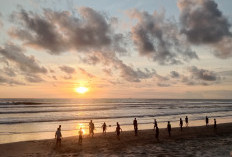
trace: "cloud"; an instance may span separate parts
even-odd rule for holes
[[[8,67],[4,67],[1,71],[0,69],[1,73],[3,73],[10,77],[15,77],[16,76],[16,72],[15,69]]]
[[[155,75],[158,80],[161,81],[166,81],[170,80],[169,77],[170,76],[163,76],[156,73],[156,75]]]
[[[41,76],[35,75],[28,75],[26,76],[25,77],[25,78],[28,82],[35,83],[43,82],[45,80],[40,77]]]
[[[147,69],[145,69],[145,71],[140,70],[139,68],[136,70],[135,70],[131,67],[125,64],[121,61],[117,61],[116,65],[120,72],[120,76],[126,80],[130,82],[139,82],[142,80],[140,79],[145,79],[152,78],[156,73],[156,71],[154,70],[151,71]]]
[[[14,77],[18,79],[24,78],[25,81],[32,83],[36,83],[44,81],[39,74],[45,74],[47,73],[47,69],[42,66],[40,66],[38,62],[34,57],[35,56],[27,56],[23,53],[24,49],[23,49],[18,46],[11,43],[7,44],[5,44],[4,47],[0,47],[0,53],[3,57],[3,60],[5,60],[6,66],[2,69],[0,70],[2,75],[2,82],[9,84],[25,85],[25,83],[20,83],[22,82],[18,81],[7,77]]]
[[[195,66],[192,66],[188,68],[188,70],[191,74],[193,78],[205,81],[215,81],[219,79],[220,79],[215,72],[203,69],[199,69]]]
[[[147,12],[140,12],[136,10],[130,11],[130,15],[132,19],[137,19],[138,21],[132,29],[132,38],[137,49],[142,56],[146,56],[153,59],[153,61],[157,62],[162,65],[173,64],[179,64],[183,62],[183,61],[187,61],[193,59],[198,59],[197,54],[193,51],[191,49],[189,45],[186,41],[183,35],[179,34],[178,28],[176,24],[170,20],[165,20],[165,13],[160,13],[154,12],[152,15]]]
[[[79,69],[81,72],[83,74],[89,77],[89,78],[93,78],[96,77],[96,76],[88,72],[84,69],[83,68],[79,68]]]
[[[226,76],[232,76],[232,70],[226,70],[228,71],[224,71],[218,72],[218,74]]]
[[[107,68],[104,68],[102,71],[109,76],[112,76],[112,70]]]
[[[66,75],[62,77],[66,80],[68,80],[72,79],[72,74],[76,73],[76,69],[72,67],[64,65],[62,66],[59,67],[59,69],[68,75]],[[56,77],[53,77],[53,79],[56,79]]]
[[[159,83],[158,81],[157,85],[160,87],[169,87],[171,85],[169,84]]]
[[[52,78],[55,80],[57,80],[57,77],[53,75]]]
[[[16,37],[24,41],[24,44],[45,49],[51,54],[59,54],[66,51],[73,49],[79,52],[84,51],[89,51],[105,49],[122,52],[127,51],[120,45],[123,45],[123,35],[115,33],[112,27],[111,20],[104,15],[90,8],[86,7],[83,7],[78,10],[79,16],[75,16],[68,11],[53,11],[49,9],[44,9],[42,15],[39,15],[30,11],[30,13],[22,9],[21,11],[13,13],[11,17],[15,21],[17,21],[20,25],[8,32],[12,37]]]
[[[164,76],[157,74],[155,76],[157,86],[164,87],[172,86],[178,84],[183,84],[192,86],[195,85],[201,85],[206,86],[215,84],[220,83],[220,82],[223,78],[220,74],[222,73],[217,73],[213,71],[211,71],[204,69],[197,68],[196,66],[191,66],[186,69],[187,71],[183,74],[180,73],[176,71],[171,71],[169,75]],[[226,73],[228,73],[227,71]]]
[[[220,82],[223,78],[217,73],[213,71],[211,71],[204,69],[197,68],[196,66],[191,66],[187,68],[187,73],[181,75],[180,73],[178,80],[187,85],[202,85],[206,86],[215,84],[220,83]]]
[[[126,52],[126,49],[123,48],[124,43],[124,36],[120,33],[115,33],[113,27],[116,18],[109,18],[102,14],[90,8],[84,7],[78,10],[78,17],[74,15],[67,11],[59,12],[48,9],[44,9],[43,14],[39,15],[32,12],[28,12],[24,10],[22,10],[19,12],[11,15],[15,15],[14,19],[21,25],[13,29],[9,32],[12,37],[17,37],[24,41],[26,45],[35,45],[38,47],[43,48],[47,50],[52,54],[59,54],[64,51],[72,50],[76,50],[79,52],[83,52],[86,57],[81,59],[88,64],[94,64],[101,63],[105,65],[109,64],[120,71],[120,76],[128,81],[138,82],[142,79],[150,78],[153,76],[153,72],[147,71],[143,71],[139,69],[135,70],[129,66],[125,64],[117,57],[116,53],[122,54]],[[70,75],[63,77],[67,80],[71,78],[70,74],[75,71],[66,66],[63,66],[59,69]],[[51,44],[49,44],[48,40],[51,40]],[[93,77],[90,73],[88,76]],[[50,39],[51,36],[54,39]]]
[[[213,47],[215,48],[214,51],[215,56],[216,56],[222,59],[226,59],[230,57],[232,57],[232,38],[230,37],[231,38],[227,37],[225,37],[219,42],[214,44]]]
[[[62,65],[64,66],[61,66],[59,67],[61,71],[62,71],[68,74],[72,74],[76,72],[75,68],[68,66]]]
[[[134,69],[133,67],[126,64],[121,60],[117,57],[115,53],[106,51],[107,52],[96,52],[92,54],[90,55],[92,56],[87,56],[87,60],[85,57],[83,61],[88,61],[87,64],[90,62],[91,63],[92,63],[91,58],[94,58],[94,60],[99,60],[104,66],[111,67],[113,68],[115,72],[118,71],[120,77],[129,82],[139,82],[143,79],[148,79],[153,77],[156,73],[154,69],[150,70],[149,70],[145,68],[144,70],[138,69],[140,68]],[[108,69],[107,71],[103,70],[105,72],[113,74]]]
[[[7,78],[2,76],[0,76],[0,84],[7,85],[26,85],[23,83],[18,81],[11,78]]]
[[[179,78],[180,76],[180,74],[179,73],[175,71],[171,71],[170,74],[172,78]]]
[[[96,51],[95,53],[91,55],[87,55],[84,57],[80,57],[80,60],[84,63],[91,65],[95,65],[101,62],[101,60],[95,55],[97,55]]]
[[[180,11],[180,20],[182,28],[181,30],[187,37],[188,41],[194,44],[206,44],[215,48],[214,52],[217,57],[225,59],[232,56],[232,51],[230,51],[232,48],[231,44],[232,42],[232,34],[230,30],[231,25],[227,19],[218,8],[217,3],[212,0],[199,0],[195,1],[189,0],[178,0],[178,4]]]
[[[218,8],[216,3],[212,0],[199,0],[195,1],[189,0],[179,0],[178,5],[180,9],[181,12],[180,19],[182,26],[182,31],[192,43],[214,43],[219,41],[225,36],[231,36],[231,34],[229,30],[230,26],[230,25],[227,19],[223,16],[221,12]]]
[[[52,54],[58,54],[66,49],[64,46],[65,44],[62,37],[55,28],[55,27],[51,22],[44,18],[32,12],[28,12],[22,9],[19,13],[14,13],[10,16],[12,17],[12,21],[18,21],[21,25],[21,26],[10,31],[10,35],[13,36],[17,37],[25,42],[24,44],[41,48],[47,49]]]
[[[4,47],[0,47],[0,54],[6,58],[8,60],[14,63],[18,66],[21,71],[29,73],[47,73],[47,69],[44,67],[39,65],[38,61],[36,60],[34,56],[27,56],[23,53],[23,49],[13,44],[5,44],[5,46]]]
[[[1,57],[0,58],[0,62],[6,65],[7,66],[9,66],[9,62],[5,59],[7,58]]]

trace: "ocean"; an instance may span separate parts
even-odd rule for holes
[[[77,136],[77,132],[80,127],[84,128],[85,135],[88,135],[88,122],[92,119],[95,125],[95,132],[103,132],[101,127],[104,121],[107,125],[107,132],[111,132],[115,131],[116,122],[119,122],[123,131],[129,130],[133,130],[133,122],[134,118],[137,118],[139,129],[153,129],[153,125],[154,119],[156,119],[160,128],[166,127],[167,121],[171,122],[172,127],[178,127],[180,118],[184,119],[187,115],[189,119],[189,126],[196,126],[205,125],[205,116],[209,116],[209,123],[213,126],[213,118],[217,119],[217,123],[223,123],[232,122],[232,100],[216,100],[196,99],[192,100],[188,99],[0,99],[0,143],[8,143],[22,141],[48,139],[54,138],[56,129],[60,124],[62,127],[62,133],[63,137],[72,136]]]

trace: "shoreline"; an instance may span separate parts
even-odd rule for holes
[[[18,142],[34,141],[43,140],[48,140],[52,138],[50,137],[54,137],[55,132],[54,130],[52,131],[32,132],[27,132],[20,134],[22,133],[16,134],[18,133],[12,134],[0,135],[0,144],[6,144]],[[59,123],[54,126],[54,128],[58,126],[60,124],[62,124],[62,134],[64,138],[70,137],[77,136],[79,126],[78,122],[75,122],[77,125],[76,129],[72,130],[65,130],[67,126],[66,125],[66,124]],[[191,120],[189,123],[190,127],[196,127],[205,126],[205,121],[203,120]],[[154,125],[151,121],[150,123],[139,123],[139,130],[148,130],[153,129]],[[122,129],[125,131],[133,131],[133,127],[132,123],[129,125],[121,125]],[[232,119],[217,119],[218,126],[219,124],[230,123]],[[111,127],[107,126],[107,133],[111,133],[115,131],[115,125],[111,125]],[[158,125],[159,123],[159,129],[162,129],[167,127],[167,122],[160,122],[159,120]],[[179,127],[179,120],[175,121],[171,121],[172,128]],[[88,125],[87,127],[88,122],[86,122],[86,125],[82,125],[86,135],[87,132],[88,134]],[[102,129],[101,127],[97,127],[95,131],[96,134],[101,133],[102,133]],[[212,118],[211,117],[209,126],[214,124],[210,123],[212,122]],[[29,127],[27,126],[22,126],[24,127]],[[83,124],[85,123],[81,123],[79,124]],[[185,127],[185,123],[184,126],[182,127]],[[23,127],[19,126],[17,127]]]
[[[93,138],[89,137],[88,135],[84,135],[83,141],[83,145],[78,145],[78,136],[66,137],[62,139],[62,148],[55,148],[55,139],[41,140],[27,141],[3,144],[0,144],[0,148],[1,152],[0,157],[11,156],[79,156],[79,155],[83,156],[87,155],[92,156],[98,155],[104,156],[113,155],[120,156],[123,152],[125,156],[136,155],[153,155],[153,153],[157,155],[168,155],[173,155],[173,151],[177,155],[183,151],[181,146],[184,142],[186,147],[192,148],[200,146],[205,143],[209,142],[209,145],[212,144],[217,148],[221,145],[219,140],[226,141],[224,145],[226,150],[222,150],[225,154],[225,156],[229,156],[229,154],[232,150],[232,147],[226,147],[226,144],[232,145],[232,123],[225,123],[223,124],[218,124],[216,131],[213,127],[213,125],[203,126],[183,127],[183,131],[181,132],[179,127],[172,128],[172,133],[171,137],[168,137],[168,133],[166,128],[160,129],[160,133],[159,137],[160,141],[157,141],[155,137],[155,131],[151,129],[143,130],[139,130],[138,136],[134,136],[134,131],[123,131],[120,136],[121,140],[117,140],[115,132],[108,132],[105,136],[100,133],[96,133]],[[173,144],[173,147],[169,148],[170,152],[164,149],[168,147]],[[157,151],[152,150],[157,149],[161,147],[158,154]],[[192,155],[194,155],[194,151],[192,151]],[[211,141],[213,138],[213,142]],[[207,146],[207,144],[203,146]]]

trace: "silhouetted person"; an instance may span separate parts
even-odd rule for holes
[[[103,130],[103,134],[106,134],[106,123],[104,122],[102,126]]]
[[[155,135],[158,142],[159,140],[159,130],[158,126],[154,129],[156,130],[156,134]]]
[[[186,127],[188,127],[188,116],[186,116],[185,119]]]
[[[122,132],[122,128],[121,130],[119,123],[117,121],[116,131],[118,140],[120,140],[120,133]]]
[[[171,136],[171,125],[169,120],[167,126],[169,137]]]
[[[154,128],[155,130],[158,126],[156,119],[154,119]]]
[[[206,117],[205,122],[206,120],[206,126],[208,126],[209,120],[207,116]]]
[[[91,134],[91,130],[92,120],[90,120],[89,125],[89,137]]]
[[[89,135],[92,135],[93,138],[94,132],[94,128],[95,130],[94,123],[93,124],[92,119],[89,124]]]
[[[180,126],[182,132],[183,122],[182,118],[181,117],[180,120]]]
[[[214,129],[216,129],[217,128],[216,119],[214,119]]]
[[[60,127],[58,128],[57,129],[57,130],[55,134],[56,142],[56,148],[57,146],[61,147],[61,140],[62,136]]]
[[[78,142],[81,146],[82,143],[83,137],[83,132],[82,128],[80,128],[79,133],[79,138]]]
[[[135,118],[133,122],[135,134],[135,136],[137,136],[138,130],[138,124],[136,118]]]

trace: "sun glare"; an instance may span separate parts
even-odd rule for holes
[[[78,124],[76,127],[76,128],[79,132],[80,128],[83,132],[83,136],[85,133],[85,126],[82,124]]]
[[[78,93],[82,94],[86,93],[89,89],[86,87],[77,87],[79,88],[75,88],[75,91]]]

